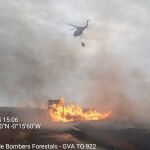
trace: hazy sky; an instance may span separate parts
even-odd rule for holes
[[[26,105],[36,102],[45,102],[49,97],[54,98],[60,96],[64,96],[68,101],[80,102],[84,99],[101,99],[110,99],[106,96],[96,96],[105,93],[113,95],[120,91],[132,99],[148,100],[150,95],[148,91],[150,82],[150,40],[150,21],[149,17],[150,11],[150,0],[5,0],[0,2],[0,101],[1,105],[14,105],[24,103]],[[73,38],[73,31],[64,32],[73,27],[68,26],[67,23],[71,23],[77,25],[83,25],[90,18],[89,27],[84,33],[82,38]],[[81,42],[85,42],[85,48],[81,47]]]

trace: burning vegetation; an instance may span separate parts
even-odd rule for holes
[[[84,109],[77,105],[64,105],[64,98],[60,98],[59,100],[49,100],[49,114],[52,121],[63,122],[77,121],[94,120],[101,120],[109,118],[111,115],[111,111],[110,111],[103,113],[97,112],[96,110],[90,109]]]

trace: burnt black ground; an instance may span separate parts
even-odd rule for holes
[[[150,150],[150,132],[148,127],[144,125],[130,122],[109,120],[103,121],[94,121],[67,123],[55,123],[51,122],[47,111],[39,109],[27,108],[0,108],[0,116],[17,116],[20,118],[20,122],[29,123],[29,122],[34,123],[42,123],[42,129],[32,130],[0,130],[0,144],[6,144],[4,143],[15,144],[33,144],[31,143],[40,144],[51,144],[78,143],[82,143],[97,144],[97,149],[100,150]]]
[[[100,122],[92,122],[78,123],[80,124],[76,125],[76,129],[67,131],[75,137],[82,140],[83,138],[85,143],[95,143],[99,146],[104,147],[111,150],[117,149],[118,150],[150,150],[150,141],[149,143],[150,137],[150,133],[149,129],[138,124],[129,124],[125,122],[108,121],[104,121]]]

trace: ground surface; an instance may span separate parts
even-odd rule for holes
[[[33,144],[31,143],[40,144],[50,144],[79,143],[84,143],[97,144],[97,150],[150,150],[150,143],[149,141],[150,137],[150,133],[148,128],[142,125],[124,122],[110,121],[95,121],[67,123],[55,123],[51,122],[49,117],[47,111],[38,109],[24,108],[0,108],[0,116],[18,116],[20,122],[28,123],[32,122],[33,123],[42,123],[42,129],[30,130],[22,130],[18,129],[14,130],[10,129],[0,130],[0,144],[7,144],[5,143],[14,144]]]

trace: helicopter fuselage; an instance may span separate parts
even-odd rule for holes
[[[81,35],[85,29],[87,27],[78,27],[76,31],[74,33],[75,38],[76,37]]]

